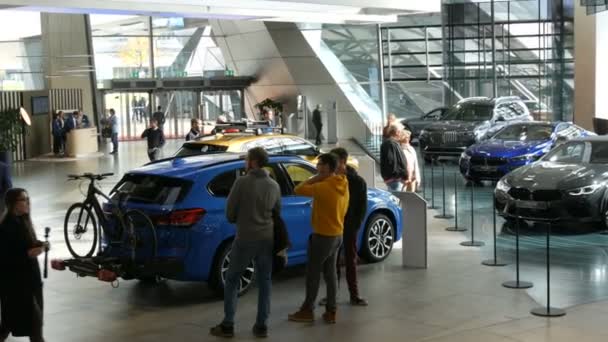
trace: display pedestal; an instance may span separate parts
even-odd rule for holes
[[[72,129],[67,135],[66,146],[66,155],[70,157],[83,157],[98,152],[98,141],[97,136],[98,136],[96,128],[92,127],[93,128]]]

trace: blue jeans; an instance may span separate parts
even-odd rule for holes
[[[118,133],[112,133],[111,139],[113,147],[113,151],[111,152],[117,152],[118,150]]]
[[[242,241],[236,240],[233,244],[230,258],[230,262],[225,281],[224,294],[224,306],[225,316],[222,325],[227,326],[233,326],[236,310],[238,298],[237,299],[241,276],[252,259],[254,262],[257,282],[258,284],[258,308],[256,324],[260,326],[265,326],[270,313],[271,279],[272,274],[273,254],[273,241]]]
[[[400,181],[393,181],[385,184],[387,185],[389,191],[401,191],[403,187],[403,183]]]

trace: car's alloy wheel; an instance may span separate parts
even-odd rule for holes
[[[214,275],[212,279],[212,284],[211,284],[218,293],[223,293],[227,273],[231,260],[231,254],[232,244],[228,243],[223,246],[214,266]],[[240,279],[238,294],[241,295],[247,292],[251,286],[255,278],[255,270],[253,261],[251,261],[243,273]]]
[[[371,262],[378,262],[384,260],[391,253],[393,245],[395,241],[395,230],[392,221],[386,216],[382,214],[374,214],[368,221],[365,232],[363,244],[363,253],[365,258]]]

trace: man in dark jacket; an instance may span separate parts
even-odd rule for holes
[[[381,175],[385,183],[390,191],[400,191],[405,183],[407,182],[407,162],[403,151],[399,142],[400,124],[392,124],[387,130],[388,139],[384,140],[381,146],[380,157],[380,161]]]
[[[322,123],[322,116],[321,109],[322,107],[319,103],[315,109],[312,114],[313,114],[312,118],[312,122],[315,128],[316,132],[315,146],[316,145],[320,145],[322,141],[321,137],[323,124]]]
[[[154,161],[158,159],[160,152],[160,150],[165,143],[164,133],[158,126],[156,119],[152,119],[150,122],[150,127],[143,132],[141,136],[142,139],[147,138],[148,154],[150,161]]]
[[[343,243],[342,247],[344,251],[346,271],[346,276],[350,297],[350,301],[351,305],[365,306],[369,303],[359,295],[357,276],[357,237],[367,210],[367,185],[364,179],[359,175],[355,169],[347,165],[348,153],[344,148],[334,148],[329,152],[338,156],[338,173],[346,175],[350,194],[347,212],[345,216],[344,222]],[[338,276],[340,275],[340,268],[337,266]]]

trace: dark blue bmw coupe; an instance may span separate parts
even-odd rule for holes
[[[459,162],[461,174],[468,180],[476,181],[487,180],[498,180],[510,171],[522,166],[532,163],[544,155],[554,146],[573,138],[589,136],[595,134],[571,123],[565,122],[525,122],[508,125],[496,133],[492,138],[473,145],[463,152]]]

